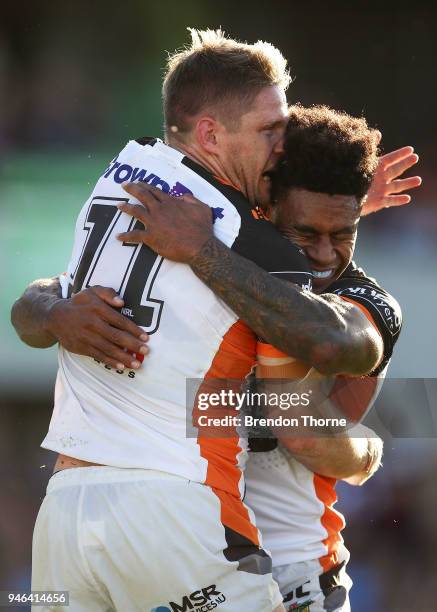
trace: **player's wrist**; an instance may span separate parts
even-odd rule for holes
[[[42,325],[44,332],[54,340],[57,342],[59,341],[62,329],[65,328],[65,323],[62,322],[62,312],[70,300],[53,296],[48,303]]]
[[[211,263],[215,258],[221,246],[225,246],[212,234],[208,237],[203,236],[203,239],[198,241],[191,249],[191,254],[187,257],[187,262],[194,272],[199,269],[204,268],[205,264]]]

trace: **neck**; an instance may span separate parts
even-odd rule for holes
[[[217,178],[223,182],[231,184],[244,193],[241,184],[232,177],[226,171],[220,160],[206,153],[195,143],[188,143],[169,138],[167,144],[171,147],[181,152],[188,157],[202,166]]]

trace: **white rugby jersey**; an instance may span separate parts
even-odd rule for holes
[[[139,370],[116,371],[87,357],[74,354],[60,347],[54,409],[48,433],[42,444],[44,448],[88,461],[115,467],[155,469],[178,475],[238,496],[242,488],[241,470],[246,456],[246,443],[238,438],[216,439],[186,438],[186,379],[221,378],[243,379],[255,361],[256,337],[221,300],[198,279],[187,265],[163,259],[146,246],[122,243],[115,238],[117,234],[143,225],[117,209],[116,203],[129,197],[120,185],[125,181],[145,181],[177,197],[189,192],[212,207],[215,235],[232,249],[269,271],[284,271],[283,277],[308,288],[311,282],[310,269],[303,254],[280,235],[259,211],[253,210],[240,192],[231,186],[223,184],[195,162],[155,138],[129,142],[100,178],[77,218],[73,251],[63,283],[63,297],[94,285],[110,286],[126,301],[122,312],[150,334],[150,352]]]
[[[263,442],[259,440],[256,446],[257,452],[251,452],[245,471],[246,491],[245,501],[255,513],[257,524],[263,535],[263,543],[271,553],[274,567],[314,561],[322,573],[348,559],[349,554],[343,543],[341,532],[345,525],[344,517],[333,508],[337,499],[335,490],[336,480],[313,472],[301,464],[284,448],[279,446],[263,453]],[[358,386],[360,393],[353,406],[344,404],[340,407],[349,420],[356,422],[362,420],[375,401],[381,389],[391,355],[401,327],[401,311],[398,302],[352,263],[343,274],[326,292],[335,293],[356,304],[373,323],[381,335],[384,343],[384,351],[382,361],[371,375],[360,380]],[[284,360],[284,354],[262,343],[257,350],[266,363],[269,358],[280,365]],[[308,368],[304,372],[299,370],[304,364],[295,363],[296,377],[304,376]],[[301,566],[296,565],[296,579],[301,578]],[[272,440],[265,440],[264,444],[272,447]],[[292,576],[292,566],[286,576]]]

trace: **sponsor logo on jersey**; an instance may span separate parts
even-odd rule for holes
[[[153,173],[148,173],[147,169],[135,168],[127,164],[121,164],[117,160],[113,160],[102,176],[104,178],[112,178],[116,183],[120,184],[127,181],[134,182],[140,181],[160,189],[172,196],[178,198],[185,195],[193,195],[192,191],[184,185],[178,181],[171,187],[167,182],[157,175]],[[224,209],[220,207],[212,207],[213,223],[220,219],[224,219]]]
[[[355,286],[333,291],[339,295],[344,295],[353,299],[355,297],[359,298],[360,297],[367,301],[372,303],[376,308],[381,316],[388,330],[394,335],[399,332],[401,324],[401,319],[393,304],[390,303],[385,295],[378,291],[370,287],[356,286]]]
[[[208,612],[217,608],[221,604],[226,601],[226,596],[216,589],[216,585],[211,585],[198,590],[197,590],[188,595],[185,595],[179,603],[171,601],[164,605],[160,605],[156,607],[152,608],[150,612]]]
[[[115,371],[118,375],[123,375],[127,374],[127,377],[131,379],[135,378],[136,374],[136,370],[119,370],[112,367],[107,364],[106,364],[95,358],[94,357],[93,361],[98,364],[102,366],[105,370],[111,371]],[[142,354],[141,357],[136,358],[136,354],[134,353],[133,355],[136,359],[141,362],[144,360],[144,356]]]
[[[138,182],[140,181],[160,189],[165,192],[175,197],[180,197],[187,194],[193,195],[191,190],[181,183],[177,181],[172,187],[160,177],[154,173],[149,172],[145,169],[137,167],[133,167],[127,163],[122,164],[115,159],[103,173],[102,178],[111,179],[118,184],[128,181],[133,182]]]
[[[185,186],[181,183],[177,181],[174,186],[170,189],[169,194],[170,195],[174,197],[180,197],[184,195],[193,195],[191,191]]]

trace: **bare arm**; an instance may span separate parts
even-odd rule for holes
[[[58,342],[71,352],[91,357],[117,369],[131,368],[138,369],[141,365],[134,354],[138,353],[144,355],[150,351],[147,346],[148,336],[141,328],[117,311],[123,305],[123,301],[113,289],[96,286],[84,290],[67,299],[62,299],[58,277],[34,281],[14,304],[11,313],[11,321],[22,341],[35,348],[47,348]]]
[[[323,374],[342,373],[360,375],[372,371],[382,355],[382,342],[377,332],[358,308],[334,295],[318,296],[302,290],[295,285],[277,279],[229,249],[215,237],[211,237],[190,262],[191,268],[200,279],[218,295],[259,335],[275,347],[311,365]]]
[[[326,476],[338,479],[347,479],[352,484],[361,484],[379,468],[382,454],[382,442],[374,432],[357,421],[363,417],[374,398],[376,378],[370,377],[327,377],[312,369],[304,374],[305,366],[289,357],[273,351],[265,345],[259,343],[256,373],[256,381],[251,378],[252,391],[261,392],[263,414],[276,420],[272,429],[281,444],[296,459],[311,471]],[[292,419],[292,426],[281,420],[276,421],[277,417]],[[271,401],[273,397],[280,398],[283,404]]]
[[[381,464],[383,444],[382,440],[371,430],[362,425],[358,425],[346,433],[327,437],[301,438],[282,438],[281,443],[293,456],[297,460],[314,473],[337,479],[342,479],[352,485],[361,485],[377,471]]]
[[[14,303],[11,313],[11,321],[17,333],[23,342],[32,347],[39,348],[47,348],[53,345],[57,342],[57,338],[49,331],[49,324],[50,312],[53,306],[62,299],[60,283],[57,277],[47,279],[40,279],[32,282],[19,299]]]
[[[371,371],[380,359],[382,346],[379,336],[358,308],[333,295],[321,297],[302,290],[292,283],[286,283],[272,276],[253,263],[234,252],[213,236],[211,209],[192,197],[181,201],[143,183],[124,185],[125,190],[140,201],[144,205],[119,204],[120,209],[141,221],[148,230],[135,230],[118,235],[118,240],[146,244],[156,252],[172,260],[188,263],[195,274],[261,337],[286,353],[314,366],[322,373],[344,373],[359,375]]]

